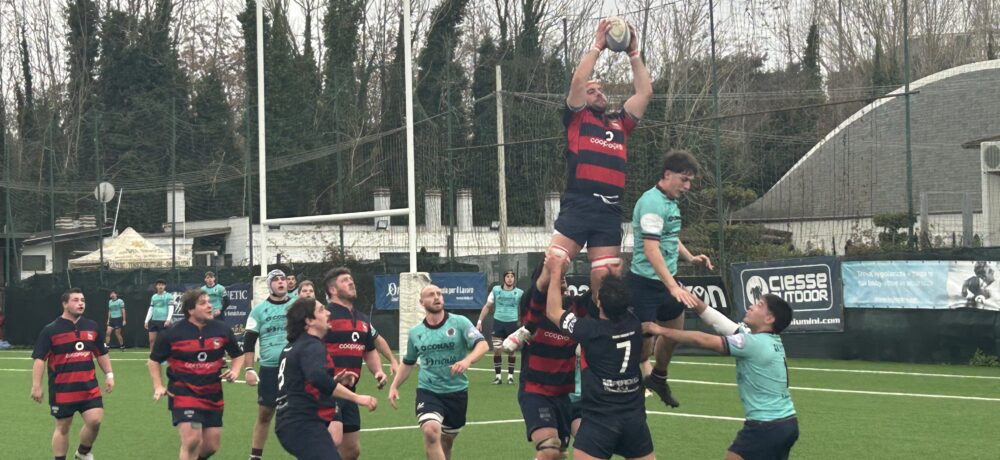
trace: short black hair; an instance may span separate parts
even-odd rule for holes
[[[200,289],[189,289],[182,294],[181,301],[181,306],[182,312],[185,318],[190,318],[190,311],[194,309],[197,305],[199,298],[203,295],[209,295]]]
[[[612,321],[617,322],[623,319],[628,313],[628,308],[631,302],[629,291],[624,281],[619,276],[609,275],[604,280],[601,285],[598,295],[600,302],[600,307],[604,314]]]
[[[665,175],[666,171],[670,171],[675,173],[696,175],[700,171],[701,167],[698,161],[689,151],[683,150],[672,150],[664,156],[662,165],[661,176]]]
[[[346,267],[337,267],[332,269],[327,272],[324,278],[323,283],[325,290],[325,294],[330,295],[329,288],[333,286],[338,278],[343,275],[350,275],[352,274],[350,269]]]
[[[158,279],[154,282],[154,286],[157,284],[162,284],[166,285],[168,283],[163,279]]]
[[[214,272],[212,271],[207,271],[204,276],[205,277],[211,277],[215,278],[216,276]]]
[[[315,307],[317,300],[313,298],[304,298],[300,297],[290,306],[286,314],[287,319],[286,324],[286,338],[289,343],[293,342],[306,332],[306,319],[315,319]]]
[[[765,294],[761,297],[765,300],[768,310],[775,319],[774,323],[772,327],[775,334],[779,334],[790,325],[793,315],[793,310],[787,302],[779,296],[772,294]]]
[[[64,292],[61,297],[61,301],[62,303],[66,303],[70,300],[71,294],[78,293],[83,295],[83,291],[79,288],[71,288]]]

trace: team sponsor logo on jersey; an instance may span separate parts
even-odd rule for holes
[[[345,350],[358,350],[362,351],[366,348],[363,344],[353,343],[341,343],[343,344],[339,344],[339,349]]]
[[[446,332],[447,336],[452,337],[454,336],[456,331],[455,330],[454,328],[449,328]]]
[[[205,362],[207,359],[207,353],[203,351],[198,353],[197,358],[199,362]]]
[[[359,332],[355,331],[353,332],[352,333],[351,338],[353,342],[358,342],[360,338],[360,336]]]
[[[544,331],[543,336],[559,341],[569,341],[570,339],[569,337],[556,333],[549,331]],[[569,329],[563,328],[571,333],[572,333],[572,328],[575,327],[576,319],[574,318],[571,325]]]
[[[591,143],[610,149],[615,150],[624,151],[624,146],[611,140],[607,140],[599,138],[589,138]]]
[[[75,349],[78,351],[80,351],[84,350],[85,346],[86,345],[82,342],[76,342],[75,345]]]

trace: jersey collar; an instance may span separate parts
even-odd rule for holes
[[[441,322],[436,325],[431,325],[428,323],[426,317],[423,321],[423,324],[429,329],[438,329],[440,328],[448,321],[449,317],[449,313],[445,310],[444,315],[444,316]]]

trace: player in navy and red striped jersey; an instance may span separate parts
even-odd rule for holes
[[[327,428],[336,413],[333,396],[365,406],[374,411],[378,403],[374,397],[356,394],[347,388],[356,381],[357,375],[346,371],[339,373],[336,379],[331,375],[332,359],[325,349],[323,339],[329,328],[328,320],[329,314],[323,304],[310,297],[301,297],[288,308],[286,329],[289,344],[282,351],[279,359],[277,411],[275,431],[281,445],[298,459],[328,460],[341,458]]]
[[[593,47],[583,56],[572,77],[563,117],[567,140],[565,155],[567,167],[567,182],[549,252],[572,259],[585,245],[592,265],[590,286],[595,295],[599,292],[600,284],[608,269],[620,265],[619,251],[622,241],[622,204],[627,166],[627,139],[642,117],[653,92],[651,80],[639,54],[637,36],[631,27],[631,41],[627,49],[632,69],[635,94],[628,98],[619,112],[611,112],[600,83],[591,79],[596,62],[606,45],[607,20],[602,20],[598,27]]]
[[[154,389],[154,399],[158,400],[164,395],[168,395],[173,424],[177,428],[181,441],[180,460],[207,459],[219,449],[221,437],[224,403],[221,379],[235,381],[243,364],[243,353],[230,328],[223,322],[213,319],[212,305],[207,294],[199,289],[185,291],[181,299],[182,309],[185,318],[159,335],[150,354],[148,365]],[[163,387],[160,364],[163,360],[168,362],[168,387]],[[227,352],[233,360],[231,366],[222,373],[223,359]]]
[[[576,350],[577,342],[560,331],[557,326],[545,317],[547,289],[551,283],[565,283],[563,279],[551,279],[548,272],[539,267],[532,277],[534,282],[522,300],[524,308],[523,328],[532,332],[522,351],[522,361],[518,402],[525,421],[527,437],[536,447],[536,460],[559,459],[567,446],[570,433],[571,404],[568,396],[575,391]],[[582,316],[586,315],[585,298],[578,297],[567,301],[571,309]]]
[[[329,330],[324,339],[327,350],[338,370],[342,369],[360,376],[362,364],[366,366],[377,381],[380,389],[387,383],[387,375],[383,372],[379,352],[389,360],[391,372],[395,373],[398,363],[387,342],[382,338],[371,324],[369,317],[355,308],[354,302],[357,298],[357,292],[350,269],[339,267],[329,271],[324,278],[323,284],[330,303],[326,306],[329,311]],[[356,460],[360,455],[360,443],[359,432],[361,428],[360,412],[357,405],[351,401],[337,399],[338,411],[337,417],[330,425],[330,432],[342,458],[346,460]],[[355,391],[356,385],[349,385],[350,390]]]
[[[31,398],[40,403],[43,396],[41,381],[43,370],[48,368],[49,402],[51,413],[56,420],[52,441],[52,449],[55,460],[65,460],[69,446],[69,433],[75,412],[80,412],[84,422],[79,436],[80,445],[73,458],[83,460],[92,460],[91,448],[97,436],[104,413],[101,393],[96,377],[93,361],[95,357],[105,376],[105,391],[111,393],[114,387],[114,377],[103,335],[96,322],[82,317],[85,310],[85,297],[80,289],[70,289],[62,294],[62,315],[44,328],[40,333],[32,354],[33,364]]]

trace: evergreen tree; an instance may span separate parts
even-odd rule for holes
[[[66,8],[67,28],[67,46],[69,82],[67,87],[68,95],[68,107],[65,131],[68,137],[70,167],[67,172],[86,180],[95,180],[97,172],[95,162],[95,142],[97,114],[92,110],[96,101],[95,87],[95,66],[99,50],[98,39],[98,29],[99,13],[96,3],[92,0],[72,0]]]

